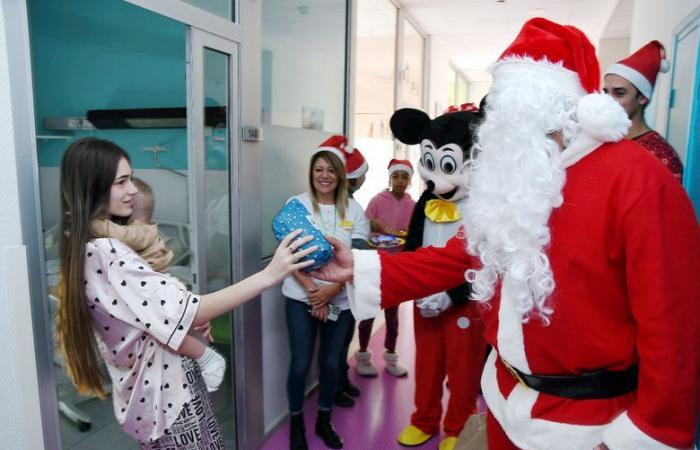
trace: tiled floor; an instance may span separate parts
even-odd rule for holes
[[[383,329],[378,329],[369,346],[374,355],[373,361],[380,371],[378,378],[364,378],[357,375],[354,369],[354,362],[351,357],[350,379],[363,391],[356,404],[353,408],[334,407],[332,421],[345,443],[344,449],[405,449],[395,441],[401,430],[408,424],[413,407],[414,380],[413,376],[414,348],[412,311],[409,305],[403,305],[400,310],[400,327],[398,349],[402,361],[409,369],[408,377],[396,378],[384,371],[382,358],[384,333]],[[305,421],[309,446],[313,450],[319,450],[327,448],[314,433],[313,428],[316,412],[317,394],[313,393],[305,402]],[[262,448],[264,450],[288,450],[289,423],[285,423],[272,435]],[[440,438],[435,436],[426,443],[413,449],[437,449]]]

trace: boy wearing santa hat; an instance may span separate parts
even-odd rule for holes
[[[659,72],[664,73],[668,71],[669,65],[665,57],[665,49],[659,41],[653,40],[631,55],[621,60],[609,67],[604,78],[604,92],[612,96],[624,109],[632,123],[626,137],[633,140],[645,148],[672,172],[675,178],[682,182],[683,166],[676,152],[665,139],[647,125],[644,118],[644,112],[650,101],[657,76]]]
[[[692,204],[679,183],[640,146],[624,138],[630,123],[622,107],[607,95],[597,94],[601,77],[594,47],[580,30],[536,17],[526,22],[518,36],[492,68],[493,79],[484,121],[479,127],[472,171],[464,178],[470,189],[463,229],[442,248],[429,247],[393,255],[353,250],[334,240],[334,260],[316,275],[328,280],[348,280],[349,303],[356,319],[370,317],[403,301],[432,294],[467,279],[472,285],[472,299],[483,303],[486,339],[493,347],[482,376],[482,391],[488,407],[487,430],[490,449],[650,450],[691,448],[700,408],[699,301],[700,233]]]

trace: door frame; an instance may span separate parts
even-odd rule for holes
[[[30,294],[34,358],[36,362],[37,384],[32,387],[38,397],[38,404],[27,409],[34,415],[34,424],[42,431],[36,435],[44,441],[43,449],[61,449],[58,404],[54,385],[53,352],[51,346],[50,318],[46,289],[44,253],[41,220],[32,69],[27,6],[26,1],[2,1],[2,12],[4,20],[10,83],[12,87],[12,107],[15,149],[18,179],[18,192],[22,238],[26,247]],[[232,155],[231,176],[238,180],[238,188],[232,188],[232,213],[239,217],[232,230],[232,262],[234,281],[258,271],[261,267],[261,207],[259,199],[260,142],[241,142],[241,124],[257,128],[261,126],[260,109],[260,3],[236,0],[236,21],[232,22],[178,0],[122,0],[129,3],[187,24],[238,44],[238,67],[245,66],[247,70],[235,72],[239,95],[232,108],[231,145],[238,145]],[[261,313],[259,299],[234,310],[232,322],[235,360],[237,448],[255,448],[264,441],[262,369],[262,350]],[[234,164],[234,155],[241,155]],[[245,242],[241,242],[240,236],[246,236]]]
[[[686,158],[683,179],[683,184],[695,206],[696,215],[700,216],[700,187],[692,183],[694,173],[700,170],[700,133],[697,125],[700,120],[700,35],[696,41],[696,56],[694,84],[691,88],[691,102],[688,120]],[[695,29],[700,34],[700,6],[693,11],[673,30],[673,54],[671,64],[672,69],[671,80],[671,90],[670,103],[676,95],[673,91],[673,85],[676,75],[677,49],[680,41]],[[671,113],[672,105],[669,105],[667,114],[665,136],[669,135],[671,123]]]

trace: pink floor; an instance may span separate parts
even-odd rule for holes
[[[370,343],[370,348],[374,355],[373,360],[380,371],[378,378],[366,378],[358,376],[354,369],[354,358],[350,358],[350,379],[363,391],[355,406],[350,408],[333,407],[332,421],[344,441],[344,449],[403,449],[395,440],[399,433],[408,423],[413,409],[414,377],[413,379],[414,351],[412,309],[406,304],[400,308],[400,328],[397,352],[399,352],[402,361],[409,369],[408,377],[396,378],[385,372],[381,355],[383,351],[384,329],[377,330]],[[327,448],[314,433],[313,429],[316,413],[317,395],[314,391],[307,399],[305,405],[305,419],[307,439],[311,450],[321,450]],[[288,449],[289,426],[287,421],[271,435],[262,450],[277,450]],[[421,446],[410,448],[417,449],[437,449],[440,439],[437,435]]]

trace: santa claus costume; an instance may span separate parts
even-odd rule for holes
[[[353,250],[354,281],[349,288],[351,308],[358,319],[374,316],[380,310],[408,299],[430,295],[466,278],[472,282],[472,298],[483,302],[487,341],[495,347],[484,368],[481,385],[490,413],[488,431],[491,450],[503,448],[591,450],[602,444],[613,450],[691,448],[698,414],[700,329],[697,325],[700,305],[700,232],[690,200],[672,174],[636,143],[622,139],[630,124],[622,108],[609,97],[598,93],[599,69],[593,46],[580,30],[538,18],[529,21],[492,69],[493,81],[484,122],[479,128],[463,231],[443,248],[430,247],[394,256]]]
[[[439,445],[439,450],[452,450],[470,414],[475,410],[480,376],[485,354],[484,328],[474,302],[468,302],[469,288],[465,280],[461,280],[444,291],[414,301],[414,322],[416,349],[415,370],[415,407],[408,425],[402,430],[397,439],[400,444],[407,446],[418,446],[439,433],[442,415],[442,400],[445,382],[449,382],[449,399],[443,422],[446,436]],[[400,109],[393,114],[390,123],[393,134],[400,141],[409,145],[421,144],[421,154],[418,170],[427,187],[421,196],[411,218],[405,250],[412,251],[425,246],[443,246],[458,230],[462,221],[460,208],[466,201],[466,187],[463,182],[471,155],[470,151],[473,144],[473,132],[480,119],[477,109],[470,104],[448,109],[448,113],[431,120],[423,111],[409,108]]]

